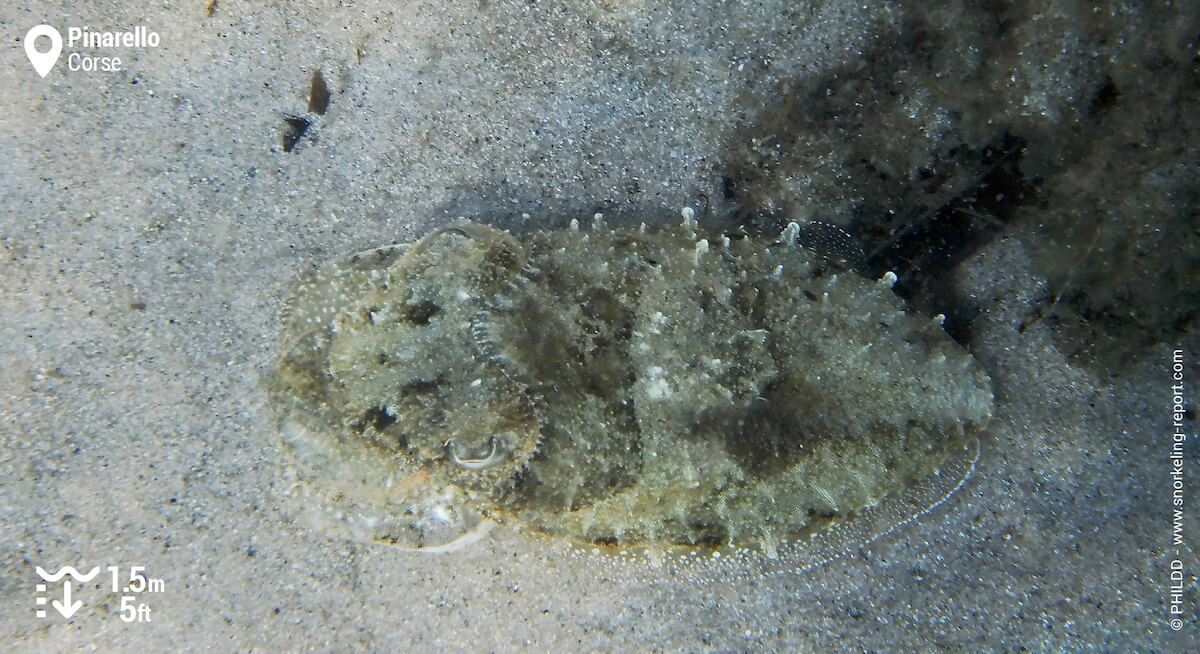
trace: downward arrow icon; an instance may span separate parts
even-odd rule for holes
[[[52,603],[53,607],[60,612],[64,618],[70,618],[78,609],[82,607],[82,601],[76,600],[72,603],[71,599],[72,581],[66,580],[64,586],[64,594],[63,601],[53,600]]]

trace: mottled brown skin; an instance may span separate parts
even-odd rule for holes
[[[930,319],[908,314],[888,284],[829,270],[791,238],[764,240],[699,233],[695,222],[672,226],[535,232],[517,237],[474,223],[444,227],[410,247],[385,248],[337,263],[302,285],[293,304],[286,351],[271,390],[282,410],[285,438],[307,463],[317,486],[337,478],[341,501],[374,517],[367,533],[410,546],[441,542],[471,528],[471,515],[485,515],[569,542],[645,547],[748,545],[769,552],[835,516],[848,514],[925,476],[985,427],[992,409],[990,382],[981,367]],[[378,503],[351,497],[348,487],[365,490],[404,488]]]

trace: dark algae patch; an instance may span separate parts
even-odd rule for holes
[[[605,224],[515,235],[467,222],[437,230],[412,245],[389,246],[348,257],[307,276],[297,288],[285,320],[285,348],[270,387],[284,442],[297,458],[326,524],[353,537],[420,549],[454,548],[494,521],[586,551],[623,552],[667,560],[787,561],[832,524],[846,542],[876,537],[934,506],[963,482],[974,445],[993,412],[990,379],[979,364],[944,332],[940,319],[910,314],[892,290],[893,274],[874,281],[833,267],[797,243],[797,224],[772,238],[704,232],[686,211],[681,225],[608,228]],[[854,526],[854,517],[870,513],[869,527]]]
[[[330,99],[330,92],[321,70],[318,70],[313,72],[310,82],[310,89],[308,99],[308,110],[310,114],[317,115],[324,115],[327,111]]]
[[[289,153],[293,151],[296,145],[309,129],[311,123],[307,118],[291,116],[283,119],[283,123],[280,132],[281,147],[285,153]]]

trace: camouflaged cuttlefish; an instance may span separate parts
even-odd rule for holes
[[[687,211],[681,225],[572,228],[514,235],[471,222],[440,228],[414,244],[372,249],[323,267],[299,284],[287,315],[285,348],[269,390],[281,413],[280,430],[329,520],[355,537],[420,549],[447,549],[494,521],[587,548],[717,550],[736,547],[774,557],[802,537],[927,478],[976,439],[992,413],[991,382],[981,366],[943,331],[939,320],[910,314],[891,288],[894,274],[875,281],[834,267],[796,243],[797,225],[770,239],[704,232]]]

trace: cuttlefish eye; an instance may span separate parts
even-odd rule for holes
[[[506,450],[497,438],[493,436],[489,440],[488,446],[475,451],[471,451],[460,444],[454,439],[447,440],[444,445],[446,459],[455,465],[468,470],[479,471],[487,469],[505,462],[508,457]]]

